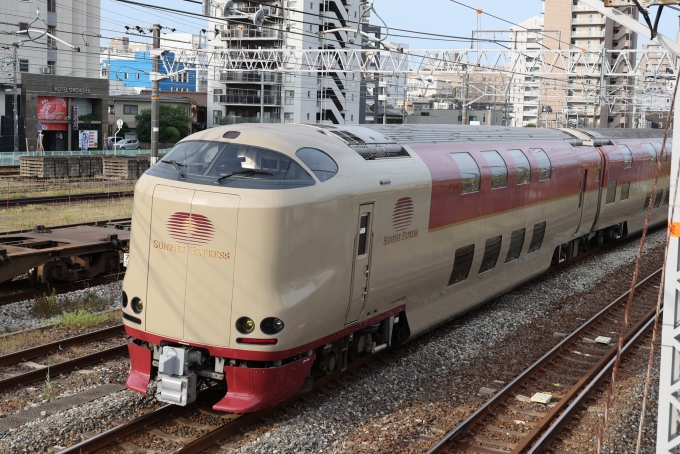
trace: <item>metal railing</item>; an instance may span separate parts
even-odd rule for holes
[[[251,82],[262,83],[260,82],[269,83],[275,83],[279,84],[282,83],[282,75],[269,72],[264,73],[252,72],[229,72],[220,74],[220,82],[233,82],[246,83]]]
[[[97,155],[116,156],[129,156],[146,155],[150,154],[150,150],[146,149],[142,149],[140,150],[114,150],[89,150],[83,151],[79,150],[69,151],[53,151],[37,152],[33,151],[29,152],[0,152],[0,166],[16,166],[20,165],[20,156],[92,156]],[[159,154],[166,154],[171,149],[160,149]]]
[[[261,121],[260,117],[249,117],[229,116],[224,117],[220,117],[219,124],[222,125],[238,124],[249,123],[281,123],[281,118],[265,118]]]
[[[221,32],[221,38],[242,39],[282,39],[282,30],[278,30],[264,29],[260,30],[254,29],[245,29],[241,30],[235,29],[229,29]]]
[[[246,95],[228,94],[226,95],[220,95],[220,103],[234,104],[257,105],[263,104],[266,105],[272,105],[281,106],[281,96],[271,95],[259,96],[261,95]]]

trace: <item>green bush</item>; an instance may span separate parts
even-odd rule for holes
[[[180,133],[178,129],[172,126],[170,126],[164,129],[163,134],[160,134],[159,138],[161,143],[176,143],[180,137]]]

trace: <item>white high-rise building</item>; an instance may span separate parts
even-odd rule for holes
[[[540,54],[543,47],[543,18],[539,16],[534,16],[510,28],[510,47],[521,52],[522,57],[517,62],[513,60],[510,67],[514,73],[509,88],[509,101],[513,108],[513,117],[509,125],[520,127],[531,125],[537,126],[539,118],[540,77],[531,76],[532,69],[535,65],[535,60]]]
[[[236,71],[211,67],[208,71],[208,126],[243,123],[302,123],[359,124],[361,75],[343,71],[336,66],[322,73],[280,73],[251,71]],[[224,2],[214,2],[211,7],[209,28],[210,50],[218,52],[273,48],[286,49],[338,49],[359,46],[348,41],[356,35],[344,31],[320,34],[319,31],[348,27],[356,28],[360,12],[360,0],[264,0],[272,6],[263,6],[267,19],[262,27],[254,26],[251,19],[240,14],[224,17],[221,8]],[[234,3],[234,8],[242,13],[253,14],[261,7],[261,2],[239,1]]]

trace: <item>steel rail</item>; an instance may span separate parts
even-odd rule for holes
[[[61,451],[60,454],[79,453],[89,453],[105,447],[125,437],[133,434],[161,421],[171,418],[180,412],[196,408],[198,403],[205,402],[206,398],[199,397],[196,402],[189,407],[183,407],[171,404],[164,405],[156,410],[108,430]],[[245,414],[179,448],[175,453],[199,453],[219,441],[233,434],[240,429],[252,424],[265,417],[298,400],[301,397],[297,396],[275,406],[252,413]],[[311,390],[317,389],[337,380],[348,372],[353,371],[384,355],[389,349],[373,355],[367,355],[349,364],[345,371],[332,373],[315,381]],[[209,390],[204,390],[198,395],[205,396]]]
[[[61,374],[83,367],[87,366],[116,357],[126,355],[128,351],[127,345],[121,345],[67,361],[52,365],[48,367],[0,380],[0,392],[21,385],[25,385],[37,381],[44,380],[48,375],[51,380]]]
[[[29,283],[28,279],[24,279],[17,281],[10,281],[0,284],[0,300],[0,306],[38,297],[42,296],[45,293],[54,290],[55,294],[63,294],[73,291],[85,289],[94,286],[108,284],[124,279],[125,272],[113,274],[70,282],[65,282],[48,286],[43,286],[36,288]]]
[[[66,203],[86,201],[87,200],[103,200],[115,198],[132,197],[134,193],[133,191],[117,191],[115,192],[85,193],[81,193],[66,195],[22,198],[6,198],[0,205],[0,209],[5,209],[29,205]]]
[[[27,349],[12,353],[0,356],[0,367],[11,365],[20,362],[46,355],[58,351],[63,348],[81,345],[107,338],[124,333],[124,329],[122,323],[114,326],[95,331]]]
[[[571,402],[569,406],[559,415],[527,452],[527,454],[533,454],[538,453],[548,446],[552,441],[560,432],[589,397],[592,392],[596,390],[609,375],[617,358],[612,358],[607,364],[581,391]],[[654,319],[652,316],[627,342],[622,349],[622,355],[626,353],[629,348],[633,346],[639,341],[643,334],[649,330],[654,324]],[[661,308],[659,313],[663,313],[663,308]]]
[[[630,292],[628,290],[605,307],[547,352],[501,390],[446,435],[434,446],[427,453],[432,454],[446,452],[458,437],[469,432],[487,417],[493,415],[493,410],[501,405],[509,398],[511,394],[525,384],[529,378],[535,374],[560,353],[564,347],[574,341],[585,332],[600,322],[601,318],[626,299]],[[661,274],[661,269],[659,269],[638,283],[635,288],[637,289],[649,283]],[[546,417],[553,416],[566,404],[567,396],[561,398],[559,403],[550,411]],[[607,363],[601,358],[591,370],[599,366],[598,371]],[[611,349],[606,352],[607,358],[615,355],[615,349]],[[655,313],[655,309],[644,316],[644,320]],[[526,436],[532,435],[532,439],[537,438],[533,431]],[[513,448],[513,453],[522,451]],[[518,442],[518,448],[525,437]],[[644,322],[640,321],[636,326]],[[494,450],[489,448],[489,452]],[[581,383],[582,378],[577,384]]]

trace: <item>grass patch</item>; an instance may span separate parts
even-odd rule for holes
[[[101,324],[109,320],[109,314],[104,313],[104,314],[91,313],[83,310],[79,310],[75,312],[63,312],[58,318],[56,322],[56,326],[67,329],[84,329]]]
[[[133,197],[100,201],[86,201],[64,205],[32,205],[3,209],[0,218],[0,232],[31,229],[37,225],[56,226],[83,222],[102,221],[130,217],[132,212]]]
[[[0,336],[0,355],[3,355],[61,340],[81,333],[79,328],[68,329],[64,328],[60,329],[49,329],[43,329],[29,330],[6,336]],[[116,323],[120,323],[121,319],[121,314],[120,310],[107,312],[93,315],[97,315],[101,317],[100,325],[111,325],[112,322]],[[95,327],[92,324],[90,328]]]
[[[46,379],[41,388],[41,399],[49,401],[56,397],[58,393],[50,379],[49,368],[48,366],[46,375]]]
[[[50,294],[43,293],[43,297],[37,297],[31,312],[35,317],[43,318],[47,318],[67,312],[76,312],[80,310],[89,311],[99,309],[114,302],[117,294],[109,292],[108,296],[100,297],[95,291],[91,290],[87,291],[84,295],[76,298],[66,295],[58,297],[54,288]]]

